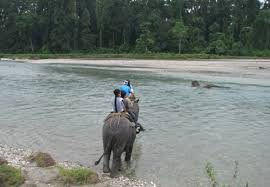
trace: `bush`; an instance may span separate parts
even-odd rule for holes
[[[40,167],[45,167],[54,166],[56,164],[53,158],[47,153],[45,153],[39,152],[35,154],[30,156],[29,159],[30,161],[35,162],[36,162],[37,166]]]
[[[97,54],[113,54],[118,53],[118,51],[112,48],[97,48],[94,52]]]
[[[242,46],[241,42],[236,42],[232,44],[232,48],[230,52],[230,55],[240,56],[241,55],[241,51],[243,46]]]
[[[8,161],[0,157],[0,165],[7,164],[8,164]]]
[[[226,45],[225,44],[222,40],[217,40],[212,42],[211,42],[208,48],[208,53],[211,54],[224,55],[226,53],[227,49]]]
[[[62,181],[67,184],[94,184],[99,182],[98,175],[93,171],[89,169],[85,168],[76,168],[70,169],[60,168],[60,172],[59,179]]]
[[[130,51],[130,46],[127,44],[122,44],[121,46],[120,44],[119,50],[120,52],[127,53]]]
[[[253,50],[251,54],[252,56],[265,57],[270,57],[270,50]]]
[[[24,177],[22,175],[20,170],[13,167],[9,166],[5,164],[4,164],[0,166],[0,186],[20,186],[24,181]]]

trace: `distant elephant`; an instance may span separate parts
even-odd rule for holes
[[[193,87],[204,88],[208,88],[209,89],[214,87],[219,88],[230,88],[228,87],[220,86],[212,84],[206,84],[200,85],[198,81],[192,81],[191,86]]]
[[[110,171],[110,176],[113,177],[117,176],[118,172],[121,167],[121,156],[123,152],[126,152],[125,161],[130,161],[134,142],[136,137],[136,129],[134,123],[131,121],[126,113],[113,113],[107,117],[104,122],[102,135],[103,137],[103,146],[104,150],[103,157],[103,173],[109,173]],[[139,110],[139,106],[138,104],[139,100],[135,100],[132,107],[130,109],[136,116],[138,119]],[[111,152],[113,152],[113,157],[112,166],[110,170],[110,160]],[[101,160],[97,161],[98,162]]]

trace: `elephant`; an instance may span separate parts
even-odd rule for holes
[[[209,89],[214,87],[217,88],[230,88],[228,87],[220,86],[212,84],[206,84],[200,85],[198,81],[192,81],[191,85],[192,87],[201,88],[208,88]]]
[[[102,132],[103,140],[103,147],[104,151],[103,155],[103,173],[110,173],[110,177],[116,177],[121,168],[121,156],[124,151],[125,153],[125,161],[129,162],[131,160],[131,156],[134,142],[136,137],[136,126],[127,113],[112,113],[105,119]],[[133,106],[128,110],[133,112],[138,120],[139,110],[139,99],[133,101]],[[110,170],[110,162],[111,152],[113,152],[112,166]],[[102,157],[102,155],[100,159],[95,163],[98,164]]]

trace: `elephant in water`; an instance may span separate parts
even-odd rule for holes
[[[192,87],[203,88],[208,88],[209,89],[214,87],[217,88],[230,88],[228,87],[220,86],[212,84],[204,84],[200,85],[198,81],[192,81],[191,85]]]
[[[118,172],[121,167],[121,156],[123,152],[126,152],[125,157],[125,161],[130,161],[134,142],[136,137],[136,130],[134,122],[130,118],[127,113],[111,113],[105,120],[105,122],[103,126],[103,130],[102,134],[103,138],[103,146],[104,150],[103,157],[103,173],[109,173],[110,171],[110,176],[113,177],[117,176]],[[133,112],[138,119],[139,109],[139,100],[135,100],[132,107],[133,108],[128,109]],[[110,170],[110,162],[111,152],[113,152],[112,166]],[[100,160],[95,163],[99,162]]]

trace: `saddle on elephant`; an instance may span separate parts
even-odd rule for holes
[[[104,122],[105,122],[110,119],[114,117],[123,117],[127,119],[131,122],[135,122],[134,121],[130,115],[126,112],[121,112],[115,113],[117,112],[112,112],[105,118]]]

